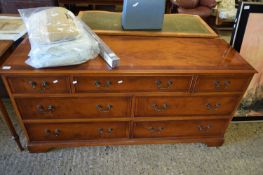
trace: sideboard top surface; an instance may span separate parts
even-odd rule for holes
[[[194,73],[255,73],[255,69],[248,64],[242,57],[223,40],[219,39],[195,38],[158,37],[128,36],[100,36],[120,58],[120,64],[118,68],[112,69],[108,66],[100,56],[83,64],[79,65],[53,68],[35,69],[24,63],[27,58],[30,50],[30,45],[28,39],[24,40],[6,61],[3,66],[10,66],[9,70],[0,69],[0,74],[27,73],[51,74],[70,73],[95,73],[120,74],[124,73],[131,74],[137,73],[141,74],[148,73],[156,73],[160,74],[179,73],[187,74]]]

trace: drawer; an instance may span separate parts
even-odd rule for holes
[[[242,75],[238,76],[214,76],[199,76],[199,78],[197,80],[195,87],[195,92],[221,92],[219,91],[226,92],[240,92],[244,91],[247,87],[250,80],[250,77],[246,76],[240,76]]]
[[[56,124],[49,123],[41,124],[37,123],[31,124],[25,124],[29,137],[30,141],[55,141],[78,140],[91,140],[106,139],[129,138],[129,122],[89,122],[85,123],[81,123],[54,123]]]
[[[236,106],[240,96],[234,95],[224,95],[226,96],[220,95],[222,96],[183,96],[149,97],[138,97],[136,101],[137,101],[135,116],[138,117],[157,117],[162,116],[195,115],[228,115],[232,113]]]
[[[75,82],[77,82],[75,85],[75,89],[77,93],[83,93],[93,91],[113,91],[117,92],[124,91],[166,91],[185,92],[188,92],[191,84],[192,76],[179,76],[151,77],[145,77],[141,76],[135,77],[94,77],[76,76],[78,77],[74,77]]]
[[[13,93],[69,93],[70,91],[70,86],[69,81],[67,77],[60,76],[50,77],[26,77],[22,76],[24,77],[8,77],[8,79],[7,80]]]
[[[50,97],[51,98],[19,98],[15,99],[19,110],[21,114],[23,119],[57,119],[90,118],[99,118],[97,117],[106,118],[125,117],[129,116],[130,104],[130,97],[85,97],[81,98],[59,97],[54,98]]]
[[[150,121],[136,122],[134,123],[134,127],[133,136],[136,138],[150,138],[171,137],[194,137],[198,136],[200,137],[205,136],[203,137],[212,136],[223,136],[225,129],[227,128],[228,122],[227,120],[220,120],[214,119],[216,120],[192,120],[170,121]]]

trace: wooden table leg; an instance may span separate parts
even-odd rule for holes
[[[15,129],[13,125],[11,120],[10,119],[6,109],[3,103],[1,97],[0,100],[0,111],[2,114],[3,118],[5,121],[8,127],[10,132],[11,132],[12,138],[14,140],[15,140],[20,151],[23,151],[24,149],[21,144],[20,141],[18,134],[17,134]]]

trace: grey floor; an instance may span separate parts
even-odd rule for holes
[[[47,153],[31,154],[26,151],[22,152],[17,151],[14,141],[10,139],[10,135],[5,124],[0,116],[0,175],[15,175],[19,174],[28,175],[40,175],[44,174],[49,175],[63,175],[76,174],[95,175],[99,174],[104,175],[135,175],[139,174],[160,175],[201,175],[205,174],[212,175],[263,175],[263,123],[247,123],[231,124],[227,131],[225,143],[222,147],[216,148],[208,148],[202,144],[185,144],[163,145],[149,145],[127,146],[101,147],[87,147],[59,149],[54,150]],[[25,139],[19,128],[15,119],[15,113],[7,100],[6,105],[8,106],[9,112],[22,139],[23,144],[25,144]]]

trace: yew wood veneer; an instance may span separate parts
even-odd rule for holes
[[[7,89],[21,125],[28,140],[28,148],[30,152],[45,152],[52,148],[76,146],[101,145],[174,143],[187,143],[200,142],[212,146],[219,146],[223,144],[225,131],[251,79],[256,71],[234,50],[225,41],[218,39],[159,37],[110,36],[100,36],[121,59],[120,66],[113,70],[99,57],[81,65],[46,69],[34,69],[24,63],[27,58],[30,48],[28,40],[24,40],[11,56],[7,59],[3,66],[11,66],[1,70],[1,75]]]

